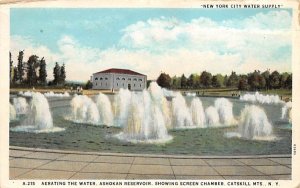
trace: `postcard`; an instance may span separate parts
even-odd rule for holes
[[[1,105],[1,187],[144,187],[299,187],[299,155],[297,150],[299,134],[297,113],[299,104],[299,7],[297,1],[170,1],[166,2],[148,1],[118,1],[104,2],[86,1],[7,2],[0,2],[1,34]]]

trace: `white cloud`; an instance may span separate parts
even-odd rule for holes
[[[229,74],[233,70],[239,73],[247,73],[255,69],[264,70],[269,69],[283,71],[291,71],[291,61],[290,52],[286,51],[278,55],[278,50],[291,46],[291,37],[290,24],[291,18],[289,13],[285,11],[272,11],[265,14],[261,13],[243,20],[227,20],[219,23],[207,18],[199,18],[186,22],[173,18],[156,18],[150,19],[144,22],[140,21],[123,29],[123,35],[117,47],[102,50],[82,45],[70,36],[64,36],[57,42],[58,52],[54,53],[45,46],[41,45],[36,45],[31,39],[18,36],[11,37],[11,48],[16,62],[18,50],[25,49],[25,60],[29,59],[27,55],[36,54],[41,57],[44,56],[48,65],[48,78],[52,78],[52,70],[55,61],[66,63],[67,79],[72,80],[80,80],[87,81],[92,73],[105,69],[114,67],[131,69],[148,75],[148,79],[155,79],[159,75],[161,71],[174,75],[197,73],[206,70],[215,73]]]

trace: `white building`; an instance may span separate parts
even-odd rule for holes
[[[146,88],[147,80],[147,76],[127,69],[121,69],[111,68],[113,69],[109,69],[95,73],[91,76],[91,81],[93,85],[92,89],[115,90],[117,90],[121,88],[127,89],[135,91],[140,91]]]

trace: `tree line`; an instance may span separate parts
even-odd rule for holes
[[[36,55],[31,55],[26,62],[23,61],[24,55],[24,50],[19,52],[16,66],[14,66],[14,62],[13,62],[11,53],[11,51],[9,55],[10,67],[10,82],[11,86],[15,87],[18,86],[31,86],[29,87],[36,86],[65,86],[66,76],[65,64],[64,63],[61,67],[57,61],[53,69],[53,73],[54,79],[51,81],[47,81],[47,75],[48,77],[46,66],[47,66],[46,61],[43,56],[41,59]]]
[[[166,73],[161,73],[157,79],[157,83],[162,87],[173,89],[190,89],[213,88],[237,88],[240,90],[256,91],[259,90],[282,89],[292,89],[292,73],[288,73],[286,72],[280,73],[277,71],[270,72],[270,69],[263,72],[256,70],[247,74],[237,74],[236,72],[232,71],[230,75],[225,75],[219,74],[213,75],[209,72],[205,71],[199,74],[192,74],[187,77],[183,74],[180,77],[176,76],[170,77],[170,75]]]

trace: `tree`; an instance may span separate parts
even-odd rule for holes
[[[170,88],[171,84],[171,78],[168,74],[164,73],[161,73],[159,77],[157,79],[157,81],[156,81],[159,86],[166,88]]]
[[[53,83],[54,85],[58,85],[59,84],[60,76],[61,72],[59,64],[56,62],[55,66],[53,70],[53,74],[54,78]]]
[[[23,59],[24,53],[24,49],[23,51],[19,51],[18,60],[17,70],[18,72],[17,76],[18,74],[17,81],[18,79],[20,83],[23,83],[23,77],[25,73],[24,72]]]
[[[208,71],[203,71],[200,76],[200,84],[205,87],[210,87],[212,83],[212,77],[211,73],[207,72]]]
[[[39,65],[38,61],[38,57],[39,56],[33,55],[29,57],[27,64],[27,83],[31,86],[32,86],[36,85],[37,81],[37,78],[36,69]]]
[[[178,77],[175,76],[171,78],[171,87],[175,89],[177,89],[181,87],[181,79],[182,78]]]
[[[40,84],[45,85],[47,84],[47,79],[46,81],[47,76],[46,65],[46,61],[45,63],[44,56],[40,61],[39,77],[39,79],[38,79],[40,83]]]
[[[85,89],[92,89],[93,85],[91,81],[89,80],[88,80],[85,86]]]
[[[214,87],[218,87],[218,88],[223,86],[224,81],[224,77],[220,74],[216,74],[218,75],[214,75],[212,78],[212,86]]]
[[[280,87],[280,75],[277,71],[273,71],[270,76],[270,85],[271,89],[279,89]]]
[[[17,83],[18,79],[18,70],[16,66],[13,68],[14,75],[13,73],[13,77],[12,82],[13,84]]]
[[[9,74],[10,84],[13,80],[14,72],[14,68],[12,58],[11,52],[9,52],[9,58],[10,66],[10,70]]]
[[[181,76],[181,88],[185,88],[187,85],[187,79],[184,74]]]
[[[189,88],[193,88],[194,86],[194,76],[192,73],[187,80],[187,85]]]
[[[280,87],[283,88],[287,88],[286,83],[286,81],[289,75],[287,72],[283,72],[285,73],[280,74]]]
[[[248,80],[248,76],[246,75],[241,75],[239,80],[238,87],[239,90],[248,90],[249,89]]]
[[[292,74],[289,74],[288,78],[287,79],[285,84],[286,86],[286,88],[291,89],[292,89]]]
[[[239,79],[235,72],[233,70],[231,74],[228,78],[227,83],[226,85],[230,87],[238,87]]]
[[[65,84],[66,74],[65,68],[65,64],[63,64],[60,69],[60,76],[59,83],[63,85]]]
[[[194,88],[199,88],[200,86],[200,75],[198,74],[193,74],[193,82]]]
[[[255,90],[264,89],[266,86],[266,82],[265,78],[261,75],[259,71],[255,70],[254,72],[249,74],[248,77],[248,82],[251,90]]]
[[[268,69],[267,71],[266,71],[261,74],[264,78],[266,82],[266,88],[265,86],[266,90],[270,89],[270,73]]]

